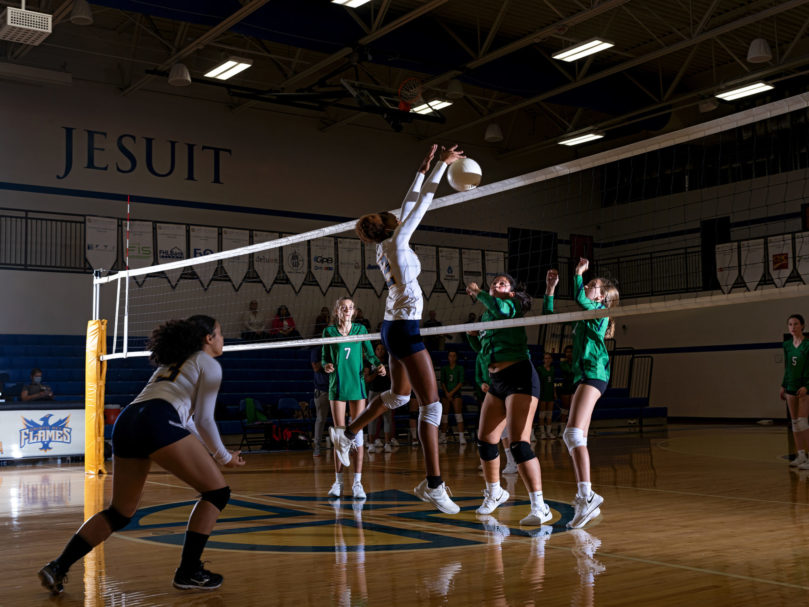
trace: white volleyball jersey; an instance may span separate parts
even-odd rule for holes
[[[438,161],[425,184],[423,173],[418,173],[403,203],[400,214],[400,223],[390,238],[378,244],[376,248],[377,262],[384,276],[388,290],[384,320],[420,320],[423,308],[422,292],[417,279],[421,271],[420,261],[408,242],[431,204],[438,185],[447,167],[444,162]]]
[[[183,426],[202,441],[220,464],[227,464],[232,457],[223,444],[214,420],[214,410],[222,376],[221,366],[213,357],[201,350],[190,356],[180,365],[158,367],[140,394],[134,399],[133,403],[154,399],[162,399],[173,405],[177,411]]]

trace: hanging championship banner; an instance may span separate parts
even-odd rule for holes
[[[765,266],[764,251],[764,239],[753,239],[740,242],[741,262],[741,271],[742,277],[750,291],[754,290],[761,280],[764,273]]]
[[[215,227],[201,226],[190,226],[189,231],[189,237],[191,256],[195,258],[214,253],[219,251],[218,240],[218,229]],[[218,266],[218,262],[207,262],[192,266],[204,289],[208,288]]]
[[[158,263],[162,264],[186,259],[186,226],[182,224],[166,224],[156,223],[158,258]],[[174,288],[179,280],[183,270],[181,269],[171,269],[164,272],[171,286]]]
[[[505,273],[505,253],[501,251],[487,251],[485,253],[485,284],[486,286],[490,285],[494,278]]]
[[[307,242],[299,242],[282,247],[284,264],[284,270],[296,294],[300,291],[307,274],[309,265],[309,256]]]
[[[344,283],[350,295],[353,295],[358,285],[362,271],[361,246],[361,241],[357,239],[343,238],[337,238],[338,265],[338,272]]]
[[[245,278],[248,268],[248,255],[240,255],[222,260],[222,265],[230,280],[236,290],[240,288]],[[243,247],[249,245],[249,231],[240,229],[222,228],[222,250],[226,251]]]
[[[311,271],[321,290],[324,295],[331,284],[334,277],[335,269],[335,245],[334,238],[328,237],[315,239],[310,242],[311,266]]]
[[[117,255],[116,241],[117,237],[117,219],[113,218],[86,216],[85,221],[85,240],[86,244],[85,253],[86,260],[94,270],[110,270],[115,262]]]
[[[376,244],[370,244],[366,243],[364,248],[365,262],[365,274],[367,279],[378,297],[381,294],[385,286],[385,279],[376,260]]]
[[[437,277],[436,250],[436,246],[424,245],[415,245],[414,249],[420,261],[421,267],[421,272],[418,278],[419,283],[425,296],[429,298],[435,286]]]
[[[462,257],[463,277],[463,284],[466,285],[471,282],[475,282],[479,285],[483,285],[483,271],[481,251],[476,249],[462,249],[461,253]]]
[[[715,248],[717,275],[718,282],[723,293],[729,293],[737,279],[739,274],[738,253],[738,242],[730,242],[716,245]]]
[[[795,245],[795,265],[805,284],[809,284],[809,232],[802,232],[794,235]]]
[[[792,235],[781,235],[768,238],[767,243],[769,263],[769,272],[774,282],[777,287],[783,287],[793,268],[792,243]]]
[[[128,251],[125,247],[125,254],[128,258],[128,264],[130,269],[138,269],[154,265],[154,254],[153,227],[151,222],[141,221],[131,221],[129,225],[129,246]],[[138,285],[142,285],[146,279],[146,275],[140,275],[133,278]],[[126,239],[126,227],[125,223],[122,237]],[[124,239],[124,245],[126,248],[126,241]]]
[[[439,271],[439,280],[444,287],[451,302],[457,293],[460,280],[460,250],[453,248],[447,248],[441,247],[438,249]]]
[[[253,253],[253,266],[266,291],[269,292],[275,282],[280,266],[280,246]],[[271,241],[277,239],[280,235],[276,232],[254,231],[253,232],[253,244]]]

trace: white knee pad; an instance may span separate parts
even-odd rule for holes
[[[443,422],[441,423],[446,425],[448,422],[449,417],[448,414],[443,414],[441,420]]]
[[[796,432],[801,432],[809,429],[809,418],[805,417],[799,417],[793,420],[793,430]]]
[[[567,427],[563,433],[563,439],[570,453],[572,453],[572,450],[577,447],[587,447],[587,440],[582,429],[574,427]]]
[[[463,415],[459,413],[454,414],[454,415],[456,423],[463,423]]]
[[[382,401],[387,408],[392,410],[408,404],[410,400],[410,395],[398,395],[389,390],[382,393],[381,396]]]
[[[361,429],[356,435],[354,441],[357,447],[362,447],[364,443],[364,433]]]
[[[435,402],[419,407],[419,422],[424,421],[436,427],[440,425],[442,406],[440,402]]]

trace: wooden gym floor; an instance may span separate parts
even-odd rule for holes
[[[527,494],[517,477],[503,477],[513,499],[483,522],[475,514],[483,487],[474,446],[447,445],[442,462],[444,476],[462,510],[458,516],[441,515],[411,494],[422,475],[420,450],[408,446],[367,459],[363,480],[369,499],[360,504],[347,497],[332,503],[325,496],[334,478],[330,456],[314,459],[309,451],[247,455],[248,466],[227,475],[234,494],[204,553],[210,569],[226,576],[222,588],[212,592],[174,590],[170,581],[179,559],[184,524],[195,492],[157,468],[151,473],[139,514],[129,526],[72,568],[64,595],[54,600],[40,586],[35,572],[58,553],[80,523],[109,497],[110,479],[85,479],[82,465],[35,464],[0,468],[0,514],[3,549],[0,606],[176,607],[378,605],[388,607],[417,605],[732,606],[806,605],[809,600],[809,473],[790,470],[787,464],[787,431],[784,427],[718,426],[674,426],[652,435],[598,435],[590,437],[594,488],[605,497],[601,516],[580,533],[565,530],[576,485],[562,440],[542,440],[535,446],[542,465],[545,497],[555,514],[552,524],[535,535],[518,524],[527,511]]]

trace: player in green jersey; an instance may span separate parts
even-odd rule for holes
[[[369,340],[325,344],[322,348],[322,367],[329,376],[329,397],[332,414],[335,426],[344,428],[346,423],[346,403],[348,403],[352,419],[356,419],[365,407],[367,395],[363,372],[363,350],[378,374],[384,376],[386,372],[384,367],[377,358]],[[367,335],[367,330],[364,325],[352,322],[355,312],[354,301],[348,297],[341,297],[336,302],[333,310],[335,322],[324,329],[322,337],[336,337],[354,335]],[[353,498],[358,499],[365,499],[366,495],[361,483],[362,463],[364,454],[362,432],[357,434],[357,449],[350,455],[355,470],[352,488]],[[329,492],[330,497],[339,498],[342,494],[343,466],[335,452],[334,459],[336,479]]]
[[[555,388],[554,383],[556,374],[553,365],[553,356],[546,351],[543,356],[543,364],[536,369],[540,380],[539,414],[540,438],[554,438],[551,425],[552,421],[553,407],[555,399]]]
[[[781,399],[786,401],[791,419],[792,429],[798,454],[789,464],[802,470],[809,470],[809,458],[806,453],[809,446],[809,396],[807,392],[807,385],[809,381],[809,340],[804,340],[804,318],[798,314],[793,314],[788,319],[788,330],[791,337],[783,343],[785,370],[781,386],[780,395]]]
[[[578,488],[574,503],[576,512],[567,526],[571,528],[580,528],[599,515],[603,498],[592,491],[590,479],[590,462],[587,447],[587,436],[593,410],[598,400],[606,389],[609,378],[609,361],[605,338],[612,337],[614,326],[608,317],[600,317],[576,322],[573,333],[574,379],[577,385],[571,401],[569,418],[563,437],[572,459],[577,481]],[[619,304],[619,291],[609,279],[595,278],[585,285],[582,277],[589,267],[589,260],[581,258],[575,269],[574,284],[574,296],[579,306],[586,310],[606,309]],[[546,278],[546,294],[543,311],[553,312],[553,295],[559,279],[557,270],[550,270]]]
[[[517,463],[520,475],[528,491],[531,504],[531,513],[519,522],[523,525],[540,526],[553,518],[550,509],[543,499],[540,464],[529,443],[532,420],[536,410],[539,393],[539,380],[529,355],[525,328],[517,326],[482,330],[477,337],[479,347],[474,346],[487,359],[490,378],[489,388],[481,408],[478,443],[486,484],[483,503],[477,510],[477,514],[488,515],[509,498],[509,493],[501,487],[498,443],[506,426],[512,441],[510,449]],[[477,298],[486,308],[481,320],[485,322],[522,317],[531,307],[531,297],[508,274],[493,278],[488,294],[475,283],[470,283],[466,289],[468,294]]]
[[[448,365],[441,368],[439,385],[443,394],[441,399],[443,408],[441,431],[439,438],[439,444],[444,444],[448,441],[446,435],[449,417],[448,412],[451,407],[454,412],[459,445],[465,445],[467,441],[464,436],[465,432],[462,411],[462,401],[461,392],[464,382],[464,368],[457,364],[457,352],[451,349],[448,353]]]

